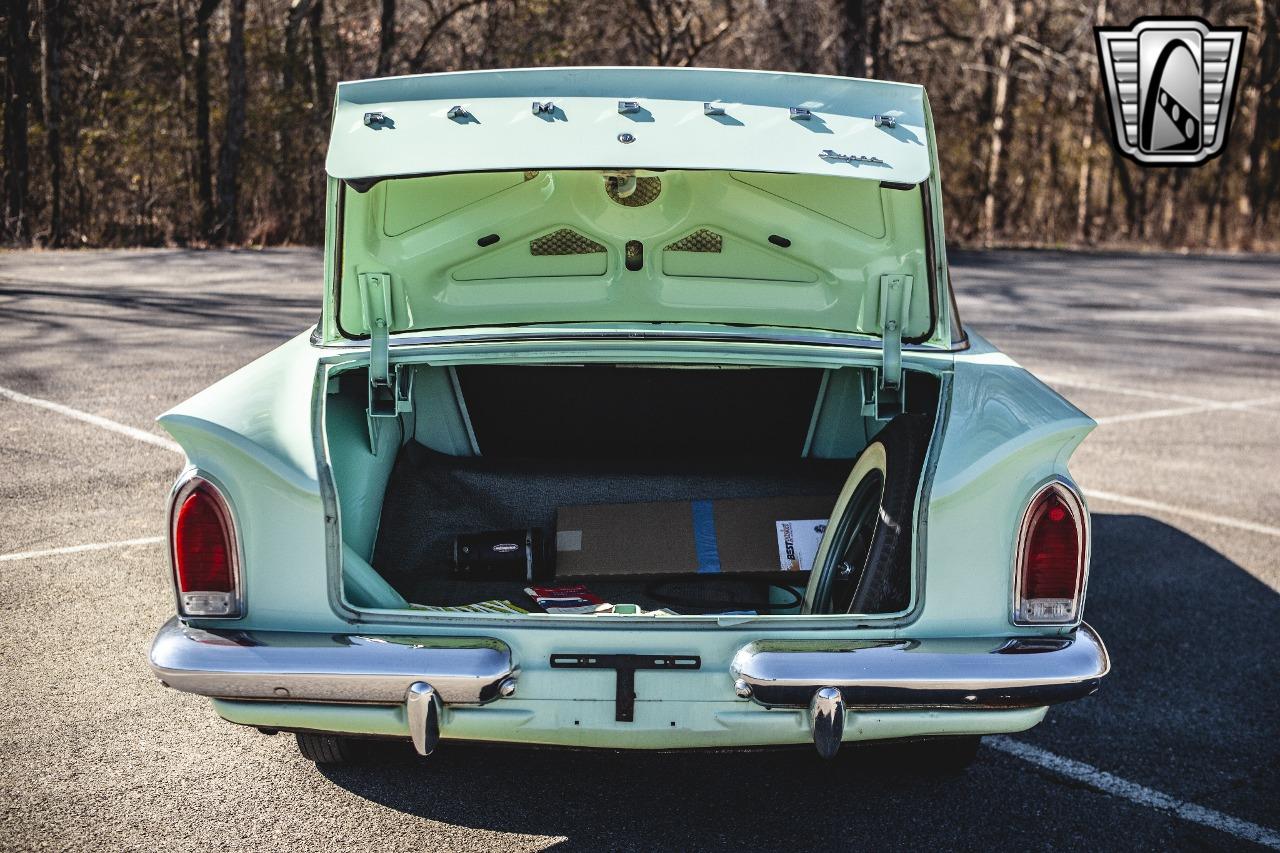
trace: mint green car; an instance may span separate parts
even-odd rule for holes
[[[443,739],[624,749],[732,748],[811,743],[828,758],[846,741],[928,740],[938,761],[964,763],[984,735],[1030,729],[1053,704],[1093,694],[1110,665],[1100,638],[1082,619],[1091,542],[1088,512],[1066,462],[1095,423],[959,321],[948,276],[934,131],[926,92],[916,85],[795,74],[695,69],[582,68],[452,73],[340,83],[328,159],[325,299],[319,324],[160,417],[189,460],[171,496],[169,534],[177,613],[157,634],[149,659],[164,685],[210,697],[222,719],[268,732],[293,731],[305,756],[322,763],[350,760],[367,738],[403,739],[427,756]]]

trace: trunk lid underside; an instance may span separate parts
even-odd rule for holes
[[[328,165],[334,210],[326,336],[331,341],[416,331],[549,323],[690,323],[793,328],[879,337],[887,326],[905,342],[947,344],[934,291],[929,133],[924,91],[912,86],[800,75],[604,68],[591,74],[569,71],[447,75],[345,84],[340,88]],[[889,278],[903,286],[886,297]]]

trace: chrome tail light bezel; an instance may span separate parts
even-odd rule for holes
[[[170,581],[174,593],[176,610],[180,618],[229,620],[242,618],[245,612],[245,600],[242,567],[241,543],[235,510],[224,487],[212,476],[196,468],[191,468],[184,472],[175,483],[170,495],[166,526]],[[207,591],[184,592],[179,581],[178,569],[176,528],[179,510],[188,497],[197,490],[203,490],[213,498],[229,540],[229,558],[232,590],[226,601],[225,611],[217,612],[197,609],[191,606],[196,600],[187,597],[199,594],[209,595]]]
[[[1029,627],[1077,627],[1082,623],[1091,559],[1091,522],[1087,506],[1078,487],[1065,477],[1056,476],[1037,487],[1024,504],[1015,545],[1012,581],[1011,619],[1013,625]],[[1022,591],[1031,528],[1041,502],[1049,495],[1055,495],[1068,511],[1075,525],[1078,544],[1077,568],[1073,606],[1069,618],[1045,620],[1025,618]]]

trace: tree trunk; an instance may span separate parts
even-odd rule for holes
[[[1115,188],[1117,181],[1114,169],[1107,174],[1106,188],[1104,195],[1102,217],[1101,223],[1102,227],[1102,233],[1109,233],[1114,229],[1113,218]]]
[[[213,228],[213,196],[212,157],[210,137],[209,31],[209,22],[221,0],[201,0],[196,16],[194,29],[196,42],[196,55],[194,64],[195,90],[196,181],[199,204],[199,228],[202,239],[211,239]]]
[[[186,17],[185,0],[172,0],[174,15],[174,51],[179,60],[178,99],[184,117],[188,119],[194,115],[194,107],[191,101],[189,88],[193,61],[189,46],[188,25]],[[196,164],[194,151],[186,151],[182,154],[185,170],[185,188],[188,194],[186,209],[198,211],[199,199],[195,187]],[[195,223],[187,216],[173,221],[174,232],[181,235],[180,240],[184,243],[190,241]],[[71,135],[74,139],[74,130]],[[74,177],[74,168],[71,173]]]
[[[892,60],[892,34],[888,33],[888,25],[892,18],[886,9],[887,0],[875,0],[873,8],[869,16],[867,47],[869,62],[868,75],[880,80],[894,80],[896,76]]]
[[[289,11],[286,19],[283,49],[284,53],[282,72],[282,89],[285,95],[289,95],[294,86],[297,68],[297,40],[302,21],[306,18],[310,10],[312,0],[291,0]]]
[[[4,130],[3,137],[4,159],[4,211],[3,234],[6,239],[15,244],[23,244],[29,239],[28,204],[29,169],[28,126],[28,112],[33,93],[29,36],[30,14],[27,0],[10,0],[6,33],[6,68],[4,82]]]
[[[396,36],[395,22],[396,14],[396,0],[381,0],[381,7],[379,45],[375,76],[386,76],[390,71],[393,51],[395,46]]]
[[[1012,61],[1012,36],[1017,22],[1013,0],[1003,0],[997,12],[999,18],[994,61],[994,87],[992,101],[990,139],[982,213],[982,232],[984,245],[989,247],[993,244],[996,230],[995,213],[995,191],[1000,178],[1005,133],[1006,115],[1010,86],[1010,69]]]
[[[61,0],[43,0],[42,17],[42,62],[44,118],[49,180],[49,232],[45,245],[53,247],[61,245],[63,232],[62,206],[61,93],[61,71],[62,13]]]
[[[1096,120],[1100,110],[1105,110],[1105,105],[1099,104],[1100,92],[1097,63],[1091,66],[1088,78],[1089,95],[1083,123],[1084,127],[1078,177],[1077,202],[1075,237],[1077,243],[1086,244],[1090,241],[1089,220],[1089,211],[1092,175],[1091,162]],[[1105,23],[1106,13],[1106,0],[1098,0],[1094,10],[1094,26],[1100,26]]]
[[[222,144],[220,150],[217,193],[218,199],[218,221],[215,228],[215,236],[219,242],[234,242],[239,238],[238,174],[245,127],[245,103],[247,94],[244,35],[246,0],[230,0],[227,51],[227,103]]]
[[[1256,233],[1269,217],[1269,211],[1276,199],[1275,188],[1280,178],[1280,171],[1276,165],[1280,158],[1280,151],[1275,148],[1276,131],[1280,124],[1280,11],[1274,3],[1255,0],[1255,16],[1258,44],[1258,52],[1255,70],[1258,82],[1254,116],[1254,125],[1248,151],[1249,166],[1245,191],[1250,200],[1251,232]]]
[[[323,0],[314,0],[311,9],[309,24],[314,95],[313,102],[322,127],[327,128],[332,102],[332,94],[329,90],[327,79],[328,74],[323,39],[323,22],[324,4]]]
[[[1112,172],[1118,183],[1125,201],[1125,223],[1129,237],[1136,236],[1138,226],[1137,219],[1139,215],[1139,205],[1137,189],[1127,168],[1127,163],[1115,146],[1108,146],[1111,153]],[[1113,225],[1110,231],[1114,234],[1119,233],[1120,229]]]
[[[843,0],[843,20],[844,52],[841,71],[845,76],[856,77],[867,77],[867,10],[865,0]]]

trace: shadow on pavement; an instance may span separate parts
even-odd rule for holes
[[[1280,634],[1280,595],[1233,561],[1177,528],[1141,515],[1093,515],[1094,544],[1086,616],[1106,642],[1114,668],[1096,697],[1052,710],[1044,723],[1021,738],[1176,796],[1271,826],[1280,826],[1275,804],[1280,801],[1280,668],[1277,651]]]
[[[282,250],[218,252],[190,249],[170,249],[147,252],[109,252],[74,258],[74,264],[57,255],[50,256],[46,265],[30,270],[0,270],[0,306],[7,317],[39,328],[44,336],[60,332],[80,343],[86,340],[107,340],[117,347],[122,325],[170,331],[215,329],[233,330],[240,336],[282,342],[315,323],[321,309],[323,282],[318,265],[309,255]],[[287,275],[313,283],[304,290],[287,280]]]

